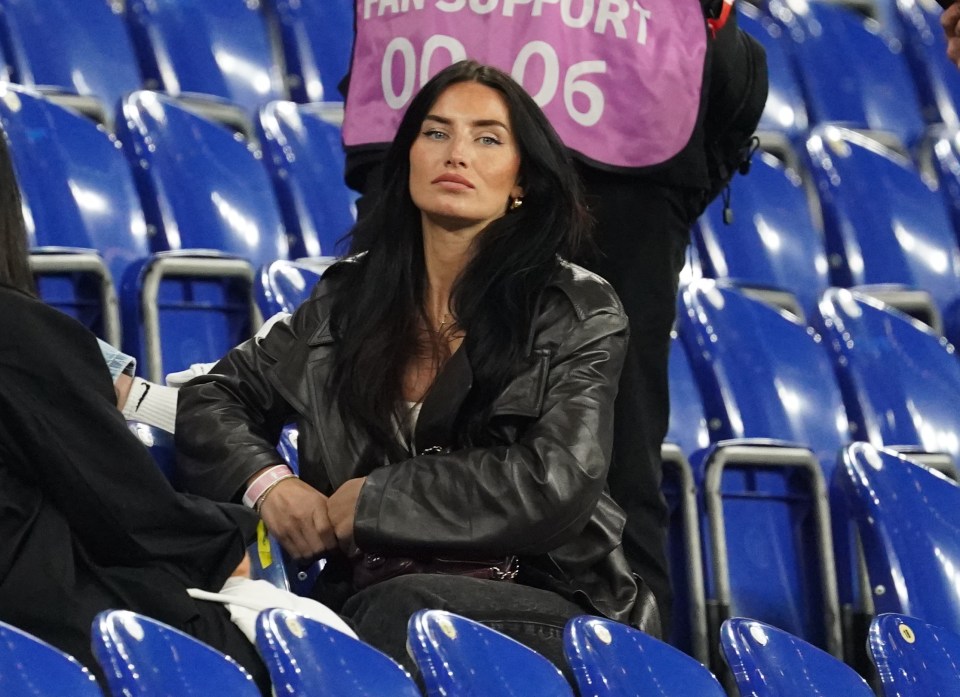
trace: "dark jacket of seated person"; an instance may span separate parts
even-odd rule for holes
[[[354,538],[359,550],[390,556],[469,559],[519,555],[519,582],[555,592],[583,606],[584,610],[633,624],[641,624],[637,584],[620,546],[625,517],[605,489],[612,437],[613,405],[628,336],[627,319],[615,294],[603,279],[575,265],[561,261],[542,295],[530,329],[524,362],[493,403],[482,447],[464,444],[457,427],[458,415],[472,385],[471,361],[465,344],[445,363],[425,399],[405,458],[379,465],[364,464],[365,435],[349,432],[327,387],[338,339],[330,324],[330,291],[346,274],[361,273],[362,255],[332,267],[292,318],[276,324],[265,338],[236,347],[208,373],[181,389],[176,430],[180,476],[188,490],[220,501],[238,501],[253,474],[279,462],[275,447],[283,425],[294,421],[299,427],[299,475],[303,481],[328,496],[351,478],[366,476],[355,513]],[[343,559],[331,558],[318,584],[334,578]],[[337,607],[321,589],[317,596]]]
[[[159,471],[147,450],[129,430],[117,407],[115,390],[94,335],[71,318],[19,290],[0,283],[0,459],[0,619],[33,634],[69,653],[96,672],[97,666],[90,648],[91,623],[98,612],[114,608],[130,609],[154,617],[202,639],[257,670],[255,653],[220,604],[195,602],[185,591],[190,586],[217,592],[243,558],[245,547],[255,530],[256,516],[246,509],[177,493]]]

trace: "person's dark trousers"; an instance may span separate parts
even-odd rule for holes
[[[589,209],[596,222],[595,239],[597,249],[585,252],[577,262],[608,280],[620,297],[630,322],[630,338],[615,409],[613,456],[607,482],[612,496],[628,515],[622,544],[634,571],[645,580],[658,600],[664,636],[670,636],[672,598],[665,551],[667,511],[660,487],[662,477],[660,451],[669,423],[668,362],[671,330],[675,319],[678,283],[690,237],[690,229],[700,210],[702,195],[698,190],[662,186],[643,178],[604,172],[584,165],[579,169],[587,191]]]
[[[475,620],[520,642],[550,660],[571,679],[563,654],[563,631],[568,619],[586,613],[582,607],[552,592],[519,584],[457,576],[433,574],[412,574],[394,578],[371,586],[357,593],[347,600],[340,613],[354,628],[360,638],[400,663],[411,673],[416,674],[416,666],[406,651],[407,627],[410,616],[420,609],[441,609]]]

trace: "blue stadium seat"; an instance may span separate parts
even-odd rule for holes
[[[133,347],[149,378],[159,382],[163,374],[216,359],[253,333],[254,323],[260,321],[252,290],[257,269],[276,259],[288,257],[288,243],[271,185],[258,152],[231,131],[178,105],[173,99],[153,92],[140,91],[129,96],[122,104],[122,118],[118,118],[118,134],[132,165],[156,252],[137,277],[138,288],[125,287],[122,292],[142,297],[143,314],[136,314],[136,306],[124,315],[125,347]]]
[[[354,202],[357,196],[344,183],[345,160],[339,126],[326,119],[323,105],[298,105],[292,102],[273,102],[262,109],[257,125],[266,163],[275,187],[286,227],[291,236],[292,257],[340,256],[348,251],[347,245],[337,243],[353,226],[356,216]]]
[[[768,97],[757,130],[761,132],[781,133],[793,140],[805,133],[808,127],[808,117],[802,89],[791,63],[789,40],[783,27],[764,14],[756,7],[743,3],[737,3],[739,26],[762,44],[766,52],[769,80]]]
[[[843,289],[830,289],[820,303],[821,331],[832,354],[847,413],[857,440],[867,441],[876,446],[930,454],[939,453],[948,455],[942,461],[955,465],[960,462],[960,411],[957,407],[960,394],[960,365],[953,346],[926,326],[870,297]]]
[[[729,223],[724,221],[724,203],[719,200],[712,202],[698,222],[694,238],[705,277],[726,280],[792,312],[802,319],[815,313],[820,296],[829,286],[828,263],[821,235],[814,224],[801,180],[794,170],[785,168],[780,161],[769,155],[760,154],[753,158],[749,176],[734,178],[730,186],[735,215]]]
[[[955,235],[960,239],[960,131],[956,127],[933,127],[928,147],[921,159],[921,166],[928,168],[938,180],[940,190],[949,213]]]
[[[874,693],[866,682],[849,666],[799,638],[767,624],[744,618],[732,618],[723,624],[720,640],[724,656],[733,673],[740,694],[755,697],[806,697],[810,695],[821,697],[873,697]]]
[[[921,141],[926,128],[914,82],[900,44],[890,36],[880,31],[879,25],[848,8],[825,2],[790,3],[792,22],[787,32],[794,40],[790,48],[803,89],[811,125],[840,124],[853,128],[870,130],[888,135],[902,147],[911,148]]]
[[[536,695],[540,697],[573,697],[571,689],[559,670],[545,658],[520,643],[479,623],[442,610],[420,610],[411,617],[408,627],[408,650],[420,669],[427,697],[442,697],[448,695]]]
[[[846,496],[849,508],[858,526],[877,613],[902,613],[941,626],[954,632],[960,632],[960,587],[956,579],[956,570],[960,564],[960,486],[941,474],[890,450],[879,450],[867,443],[853,443],[844,452],[843,467],[838,467],[836,485]]]
[[[303,2],[299,0],[266,0],[280,27],[287,74],[287,83],[293,99],[299,102],[343,102],[343,96],[337,87],[348,72],[351,58],[353,27],[353,3],[349,0],[325,0],[321,2]]]
[[[726,693],[712,673],[700,663],[677,649],[627,625],[598,617],[585,615],[571,619],[566,626],[564,638],[565,655],[577,681],[580,695],[584,697],[686,697],[692,695],[699,697],[725,697]]]
[[[960,293],[960,251],[941,197],[924,181],[910,161],[871,139],[850,130],[827,127],[814,130],[808,141],[808,152],[823,211],[826,250],[831,263],[831,284],[843,287],[860,287],[879,284],[894,284],[893,292],[886,294],[870,289],[870,293],[925,321],[952,339],[960,332],[957,303]],[[925,298],[925,294],[932,298],[933,309]],[[902,291],[912,291],[901,300]]]
[[[323,624],[284,609],[273,609],[260,612],[257,623],[257,647],[268,668],[276,693],[293,697],[338,697],[348,695],[364,696],[419,697],[421,692],[405,670],[389,657],[366,644]]]
[[[839,611],[826,483],[840,447],[849,439],[846,416],[829,359],[814,331],[784,312],[705,279],[688,285],[682,294],[678,325],[702,396],[714,446],[691,462],[704,496],[705,575],[711,628],[716,632],[720,621],[732,615],[752,616],[783,628],[838,655],[841,649]]]
[[[942,628],[902,614],[888,613],[875,618],[870,629],[869,646],[885,697],[949,697],[960,693],[960,635]]]
[[[939,24],[942,9],[934,2],[894,0],[882,0],[881,6],[892,6],[895,10],[893,19],[898,23],[912,75],[919,94],[924,117],[930,123],[943,123],[953,128],[960,126],[960,74],[946,53],[946,38]]]
[[[321,277],[325,267],[317,263],[307,263],[282,260],[277,260],[261,268],[260,280],[257,286],[257,297],[260,308],[265,318],[280,312],[291,313],[309,297],[314,287]],[[330,264],[335,260],[330,259]]]
[[[669,642],[706,664],[709,655],[698,508],[698,491],[694,474],[688,459],[709,446],[709,434],[700,395],[681,341],[674,335],[671,341],[669,364],[670,417],[668,434],[661,449],[663,472],[661,488],[667,503],[669,514],[667,547],[673,600],[673,619]]]
[[[47,643],[9,624],[0,622],[0,694],[16,697],[103,697],[93,675],[75,659]]]
[[[105,674],[110,691],[114,697],[155,697],[160,696],[196,697],[212,695],[230,695],[234,697],[260,697],[260,693],[250,675],[233,660],[194,638],[165,624],[131,611],[112,610],[99,613],[93,622],[92,641],[94,653]]]
[[[25,89],[12,85],[0,86],[0,126],[9,149],[21,193],[34,270],[39,274],[39,291],[44,300],[75,317],[112,344],[120,346],[121,338],[116,292],[134,264],[149,255],[147,227],[132,176],[117,140],[88,120]]]
[[[146,86],[178,97],[182,95],[209,95],[239,106],[252,117],[260,106],[272,100],[287,98],[278,53],[271,41],[266,21],[259,3],[230,0],[126,0],[126,15]]]
[[[102,123],[111,124],[118,101],[125,93],[141,88],[141,77],[133,47],[124,22],[115,5],[103,0],[4,0],[0,5],[0,37],[12,82],[40,90],[52,99],[81,110]]]

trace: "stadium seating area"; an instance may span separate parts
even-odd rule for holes
[[[739,20],[766,47],[772,85],[751,170],[729,187],[732,220],[721,200],[708,207],[694,232],[671,355],[671,425],[664,452],[664,491],[670,507],[670,560],[676,601],[674,629],[666,644],[596,618],[578,618],[567,629],[567,656],[581,696],[592,695],[954,695],[960,694],[960,489],[955,482],[960,451],[960,366],[954,347],[960,339],[960,71],[946,59],[936,0],[740,0]],[[354,195],[342,181],[340,80],[349,66],[353,0],[0,0],[0,123],[20,185],[41,297],[138,358],[138,370],[150,380],[213,359],[252,334],[265,316],[294,309],[307,295],[355,219]],[[571,694],[566,681],[540,657],[463,618],[428,613],[411,619],[410,646],[428,694]],[[112,694],[226,694],[203,686],[231,684],[230,694],[257,693],[242,668],[182,634],[130,612],[99,617],[94,642]],[[391,659],[308,619],[267,612],[258,623],[258,645],[280,694],[421,694],[419,689]],[[0,626],[0,693],[99,695],[84,667],[12,627]],[[296,591],[315,570],[295,569],[279,552],[259,575]],[[163,464],[171,447],[143,431]],[[536,678],[536,691],[503,685],[522,676]],[[282,451],[295,459],[295,434]]]

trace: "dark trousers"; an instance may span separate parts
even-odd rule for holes
[[[618,293],[630,321],[631,335],[615,408],[613,455],[607,482],[612,496],[628,515],[622,544],[633,570],[645,580],[658,600],[664,635],[669,636],[672,600],[665,550],[667,511],[660,487],[662,477],[660,448],[667,431],[669,419],[668,362],[671,330],[675,319],[678,283],[693,222],[701,209],[702,193],[697,190],[663,186],[644,178],[608,173],[587,166],[579,169],[588,194],[588,204],[596,223],[595,239],[597,249],[585,252],[577,262],[607,279]]]
[[[422,608],[445,610],[480,622],[520,642],[544,656],[569,675],[563,655],[563,630],[569,618],[586,613],[580,606],[552,592],[518,584],[456,576],[429,574],[410,574],[379,583],[355,594],[345,604],[339,613],[351,623],[361,639],[393,658],[412,673],[416,673],[414,663],[406,652],[407,625],[411,615]]]

